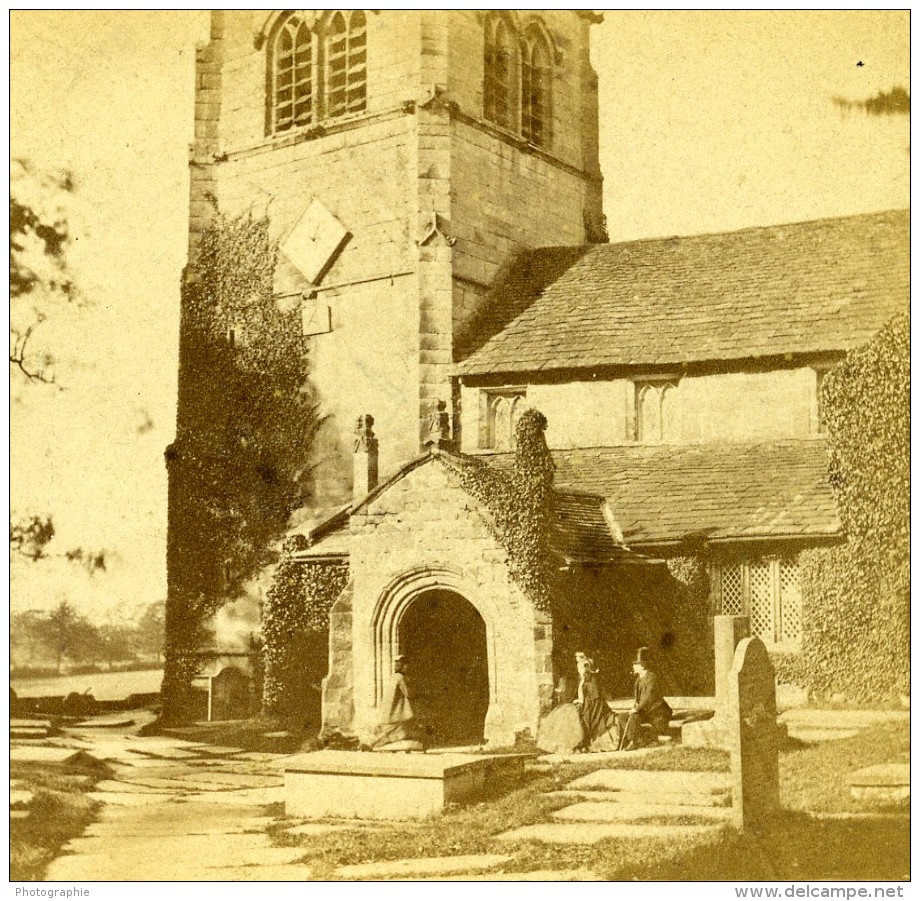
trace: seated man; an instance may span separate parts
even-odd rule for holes
[[[644,647],[638,650],[637,658],[633,665],[633,671],[636,675],[635,704],[628,715],[621,715],[621,750],[634,750],[646,743],[645,735],[656,737],[667,732],[672,712],[663,695],[658,676],[648,668],[649,656],[649,649]],[[652,728],[643,730],[643,726]]]

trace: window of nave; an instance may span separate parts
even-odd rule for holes
[[[503,452],[515,449],[515,431],[521,415],[526,407],[525,389],[511,389],[485,390],[481,392],[480,440],[479,444],[480,448]]]
[[[676,383],[672,381],[641,381],[635,383],[635,427],[634,440],[642,444],[652,444],[673,443],[676,439],[678,409],[677,404],[678,396]]]
[[[267,106],[266,129],[268,134],[278,134],[324,120],[355,114],[365,110],[367,98],[367,41],[366,16],[362,10],[336,11],[314,19],[299,11],[288,12],[275,24],[273,37],[268,45]]]
[[[487,17],[484,28],[483,114],[485,119],[500,127],[520,134],[529,144],[548,149],[551,139],[553,54],[549,41],[540,23],[534,21],[520,35],[510,16],[496,12]]]
[[[759,558],[715,565],[712,571],[716,588],[717,612],[725,615],[746,616],[750,618],[751,634],[758,636],[768,645],[790,650],[800,649],[802,634],[802,605],[798,563],[796,558],[778,558]]]

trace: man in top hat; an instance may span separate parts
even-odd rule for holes
[[[621,723],[620,750],[634,750],[643,745],[649,732],[655,737],[667,731],[672,712],[663,695],[658,676],[649,667],[649,648],[643,647],[638,650],[636,659],[633,664],[633,671],[636,675],[635,700],[633,708],[625,719],[625,724]],[[650,726],[651,730],[643,730],[641,726]]]

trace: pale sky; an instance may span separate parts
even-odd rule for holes
[[[11,12],[11,151],[38,164],[68,165],[76,176],[79,236],[72,258],[78,282],[92,306],[60,321],[53,335],[70,361],[67,392],[36,391],[12,409],[12,505],[19,509],[55,513],[61,549],[77,544],[115,551],[111,573],[91,580],[61,566],[16,571],[13,608],[47,605],[67,595],[83,607],[115,615],[165,595],[166,480],[162,452],[173,436],[180,273],[185,261],[188,145],[192,134],[194,45],[207,36],[207,15],[200,12]],[[611,240],[712,231],[909,206],[909,124],[907,119],[844,114],[831,102],[834,95],[860,100],[909,81],[909,21],[908,12],[607,12],[605,23],[593,29],[593,56],[601,91],[601,162],[605,177],[605,204]]]

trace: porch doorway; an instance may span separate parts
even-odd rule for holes
[[[456,592],[435,588],[418,595],[409,605],[400,620],[398,630],[399,652],[407,657],[407,676],[417,717],[428,734],[428,742],[434,746],[476,745],[483,741],[485,719],[489,704],[489,684],[486,627],[481,616],[472,604]]]

